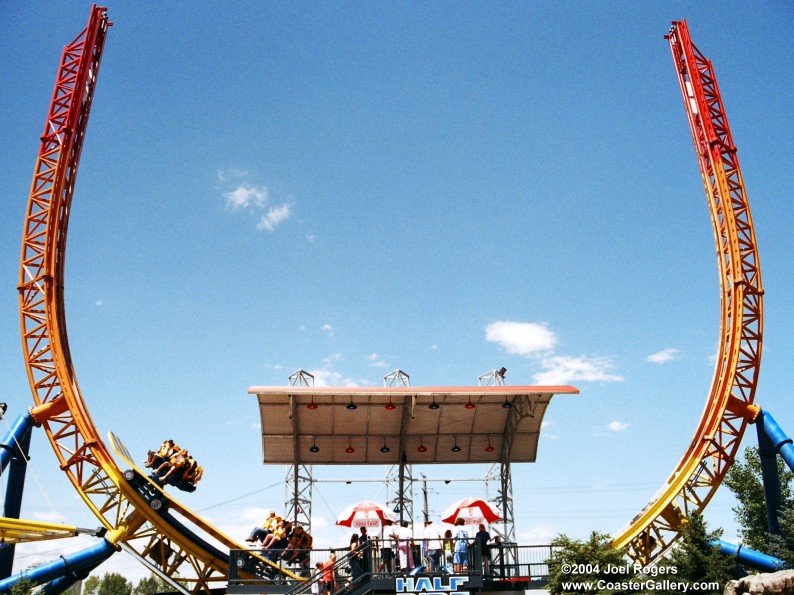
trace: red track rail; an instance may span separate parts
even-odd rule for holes
[[[711,63],[692,44],[685,21],[673,23],[668,39],[680,86],[707,196],[715,237],[721,293],[721,327],[717,364],[708,400],[692,441],[680,463],[654,499],[613,542],[618,547],[628,547],[629,555],[644,563],[654,560],[675,541],[686,518],[694,512],[703,510],[713,496],[734,460],[747,424],[753,422],[759,410],[753,403],[760,365],[763,321],[763,295],[755,236],[735,148]]]

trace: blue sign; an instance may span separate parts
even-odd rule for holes
[[[451,576],[447,577],[398,577],[395,581],[395,593],[423,593],[427,595],[467,595],[467,591],[459,591],[458,588],[468,582],[469,578],[466,576]]]

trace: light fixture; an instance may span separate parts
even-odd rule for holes
[[[461,447],[457,444],[457,440],[455,436],[453,448],[452,446],[451,451],[451,452],[456,453],[460,452],[461,451]]]
[[[428,448],[423,444],[423,439],[420,439],[420,445],[416,448],[417,452],[422,453],[423,453],[427,452]]]
[[[351,454],[355,453],[355,449],[352,445],[352,440],[353,439],[349,438],[349,444],[347,448],[345,449],[345,453],[350,454]]]
[[[390,452],[391,449],[386,445],[386,441],[384,437],[383,444],[384,445],[380,448],[380,452],[385,454]]]
[[[388,403],[385,405],[385,409],[390,410],[395,410],[396,408],[396,406],[392,401],[391,395],[390,394]]]
[[[308,448],[309,452],[313,453],[317,453],[321,450],[320,449],[316,444],[316,439],[313,438],[313,443],[311,447]]]
[[[346,409],[350,410],[352,411],[357,409],[357,405],[353,402],[353,399],[351,395],[350,401],[351,402],[346,405]]]
[[[312,398],[310,403],[306,405],[307,409],[311,410],[315,410],[319,407],[317,403],[316,404],[314,399],[316,398],[312,394]]]
[[[433,397],[431,404],[427,405],[430,410],[436,410],[440,409],[441,405],[440,404],[436,402],[435,397]]]
[[[495,447],[490,443],[490,436],[488,436],[488,444],[485,448],[484,451],[490,453],[495,451]]]
[[[505,399],[501,406],[503,408],[508,409],[512,408],[512,403],[507,400],[507,397],[505,397]]]
[[[468,401],[464,406],[465,409],[469,409],[470,410],[476,408],[476,406],[475,404],[471,402],[471,397],[469,397]]]

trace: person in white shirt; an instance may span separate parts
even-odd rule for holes
[[[439,528],[431,521],[426,519],[423,535],[424,541],[424,554],[426,562],[426,568],[428,572],[435,572],[440,570],[441,564],[442,542]]]
[[[407,572],[414,568],[413,558],[410,543],[412,536],[412,532],[407,521],[403,521],[400,525],[395,527],[391,535],[397,542],[398,555],[401,572]]]

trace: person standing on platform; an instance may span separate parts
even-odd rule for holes
[[[491,559],[489,542],[491,541],[491,537],[484,524],[480,523],[478,527],[478,531],[475,535],[475,543],[479,546],[482,562],[482,571],[483,575],[488,575],[490,572],[490,561]]]
[[[362,575],[362,567],[361,552],[359,549],[359,541],[358,534],[354,533],[351,536],[349,546],[349,555],[348,562],[351,574],[351,584],[357,581]]]
[[[391,535],[397,542],[397,546],[400,568],[401,571],[407,573],[414,567],[410,545],[412,534],[407,521],[402,521],[401,525],[394,528]]]
[[[360,529],[359,544],[362,548],[362,570],[364,574],[368,574],[372,573],[372,543],[367,531],[367,527],[363,525]]]
[[[455,573],[468,572],[469,557],[468,548],[468,540],[469,536],[468,532],[465,528],[465,524],[464,520],[459,518],[455,524],[458,528],[455,535],[454,562],[454,567]]]
[[[312,578],[311,591],[312,595],[324,595],[326,594],[324,582],[322,577],[323,569],[323,562],[316,562],[315,567],[315,574]]]
[[[424,540],[424,555],[426,562],[426,570],[432,573],[441,570],[441,562],[442,546],[439,528],[431,521],[426,519],[423,536]]]
[[[337,557],[335,552],[332,550],[329,555],[329,559],[324,562],[322,566],[322,578],[325,588],[325,593],[334,593],[337,589],[336,571],[335,566]]]
[[[382,544],[380,549],[381,553],[381,562],[378,568],[378,572],[382,572],[385,571],[390,574],[393,572],[393,557],[394,555],[392,545],[389,540],[393,533],[393,521],[387,519],[385,520],[382,539]]]

